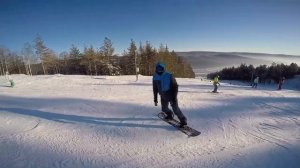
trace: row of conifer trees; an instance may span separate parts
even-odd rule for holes
[[[128,48],[123,52],[121,56],[115,54],[115,50],[112,42],[109,38],[105,37],[101,46],[97,48],[91,45],[84,48],[82,52],[77,46],[72,45],[69,51],[65,51],[58,54],[46,46],[41,36],[39,34],[32,43],[25,43],[20,53],[11,52],[10,50],[4,47],[0,47],[0,74],[3,75],[7,72],[11,74],[26,74],[30,75],[49,74],[75,74],[98,75],[134,75],[138,72],[143,75],[153,75],[155,64],[159,62],[166,64],[167,70],[175,75],[175,77],[195,78],[195,74],[192,69],[189,63],[186,62],[183,58],[178,56],[174,51],[169,51],[167,45],[160,45],[158,49],[154,47],[150,42],[140,43],[138,47],[133,39],[131,41]]]
[[[273,64],[269,66],[266,65],[262,65],[255,67],[252,65],[241,64],[239,67],[235,67],[225,68],[220,71],[213,73],[208,74],[207,77],[210,79],[214,78],[215,76],[219,75],[221,79],[226,80],[236,80],[251,81],[256,77],[258,76],[262,82],[268,80],[268,81],[272,80],[276,82],[278,82],[281,78],[285,78],[287,79],[292,78],[296,75],[300,75],[300,68],[296,63],[292,63],[289,65],[273,63]]]

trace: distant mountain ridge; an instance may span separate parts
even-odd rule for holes
[[[188,52],[175,52],[180,56],[185,58],[192,66],[196,74],[200,75],[204,75],[211,72],[219,70],[225,67],[239,66],[240,64],[244,63],[248,65],[251,64],[255,66],[262,65],[264,64],[270,66],[273,62],[277,63],[281,63],[288,64],[295,63],[300,66],[300,56],[280,54],[255,53],[243,52],[223,52],[203,51],[192,51]]]
[[[176,51],[176,53],[188,53],[201,54],[205,53],[207,54],[222,53],[232,54],[241,55],[245,55],[243,54],[250,55],[265,55],[280,56],[300,56],[300,55],[296,55],[282,54],[278,54],[262,53],[242,52],[226,52],[210,51]]]

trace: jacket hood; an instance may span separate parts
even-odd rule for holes
[[[157,63],[156,66],[155,71],[156,73],[160,72],[164,72],[165,70],[165,65],[161,63]]]

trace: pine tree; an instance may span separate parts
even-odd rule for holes
[[[103,43],[103,44],[100,49],[100,52],[102,56],[104,56],[107,63],[110,63],[110,59],[113,55],[114,51],[114,48],[113,48],[111,40],[109,38],[105,37]]]
[[[68,65],[70,57],[68,52],[64,51],[59,54],[59,58],[60,62],[62,62],[62,70],[63,72],[61,73],[65,74],[69,74],[69,63]]]
[[[128,69],[127,74],[134,75],[132,74],[136,74],[136,64],[137,48],[134,41],[133,40],[132,38],[131,40],[130,47],[128,49],[128,66],[127,64]]]
[[[146,68],[146,75],[153,75],[156,61],[157,59],[156,60],[157,53],[155,48],[153,48],[149,41],[146,42],[145,51],[146,65],[148,65],[144,68]]]
[[[69,57],[68,62],[67,60],[69,66],[68,67],[69,71],[75,74],[81,74],[82,68],[80,65],[81,60],[82,58],[82,54],[78,48],[74,45],[72,43],[69,53]]]
[[[119,75],[120,73],[120,69],[121,69],[118,64],[118,60],[114,55],[114,49],[111,41],[109,38],[105,37],[103,44],[100,48],[99,53],[99,54],[103,59],[101,60],[102,68],[101,67],[102,74],[109,75]]]
[[[119,63],[121,70],[122,73],[121,74],[125,75],[129,75],[129,65],[128,67],[129,63],[129,58],[128,53],[124,50],[122,54],[122,57],[120,57],[119,62]]]
[[[75,59],[80,59],[81,58],[81,54],[79,49],[73,44],[72,44],[70,49],[70,53],[69,54],[70,58]]]
[[[95,52],[93,48],[93,46],[88,47],[90,48],[85,47],[84,50],[83,57],[81,61],[81,64],[87,67],[87,74],[93,75],[92,74],[93,62],[95,58],[94,59],[95,55]]]
[[[145,48],[142,43],[143,42],[140,42],[139,49],[139,55],[138,53],[139,61],[139,66],[140,72],[142,75],[146,75],[147,59],[145,52]]]

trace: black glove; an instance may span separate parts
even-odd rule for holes
[[[154,100],[154,105],[157,106],[158,102],[157,100]]]

